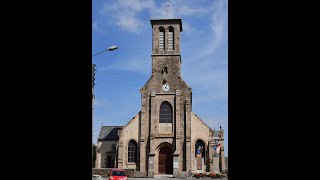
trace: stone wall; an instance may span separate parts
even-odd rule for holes
[[[124,168],[131,169],[135,169],[135,171],[137,167],[136,163],[130,163],[128,161],[128,147],[130,140],[134,140],[138,145],[139,139],[139,125],[140,113],[138,113],[126,124],[128,125],[124,126],[121,132],[121,135],[120,140],[122,143],[122,152],[119,152],[118,159],[121,159],[122,161],[122,167]],[[138,157],[135,157],[138,159],[136,160],[139,161]],[[138,164],[140,162],[138,162],[137,163]]]
[[[98,142],[96,154],[96,168],[106,168],[107,163],[106,160],[107,153],[113,157],[114,159],[116,154],[116,149],[111,148],[114,146],[115,147],[118,141],[101,141],[99,142]]]
[[[191,115],[191,133],[192,131],[191,138],[191,169],[194,173],[196,171],[196,167],[195,148],[195,144],[197,140],[202,140],[205,144],[205,149],[206,153],[205,158],[201,164],[202,164],[202,170],[200,171],[208,171],[208,153],[208,143],[210,139],[210,129],[196,114],[192,112]]]

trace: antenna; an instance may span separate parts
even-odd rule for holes
[[[166,20],[167,18],[167,14],[169,5],[166,5]]]

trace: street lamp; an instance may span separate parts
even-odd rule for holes
[[[112,51],[118,49],[118,47],[114,45],[110,47],[105,50],[102,51],[93,55],[92,57],[102,53],[106,51]]]
[[[94,83],[95,77],[94,79],[95,73],[95,69],[96,71],[95,66],[97,65],[93,64],[92,65],[92,105],[93,103],[94,95],[93,91]],[[93,57],[107,51],[113,51],[119,48],[115,45],[112,46],[104,50],[93,55],[91,56]]]
[[[92,129],[93,127],[93,106],[94,94],[94,90],[95,70],[96,70],[95,67],[96,65],[92,63]],[[91,56],[93,57],[107,51],[112,51],[117,49],[119,48],[115,45],[114,45],[110,47],[105,50],[102,51]],[[93,130],[92,132],[92,138],[93,136]],[[92,147],[92,152],[93,150],[93,145]]]

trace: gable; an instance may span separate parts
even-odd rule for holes
[[[137,143],[138,142],[139,128],[140,111],[122,128],[122,137],[119,138],[126,144],[126,142],[132,140],[130,139],[134,139]]]
[[[200,139],[204,141],[204,142],[208,142],[212,138],[213,134],[213,131],[205,122],[201,120],[201,118],[197,116],[194,112],[191,112],[191,140],[192,138],[195,142],[198,139]]]

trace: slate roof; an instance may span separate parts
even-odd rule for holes
[[[99,138],[97,139],[102,140],[117,141],[119,140],[118,131],[122,129],[124,127],[122,126],[102,126],[100,131]]]

